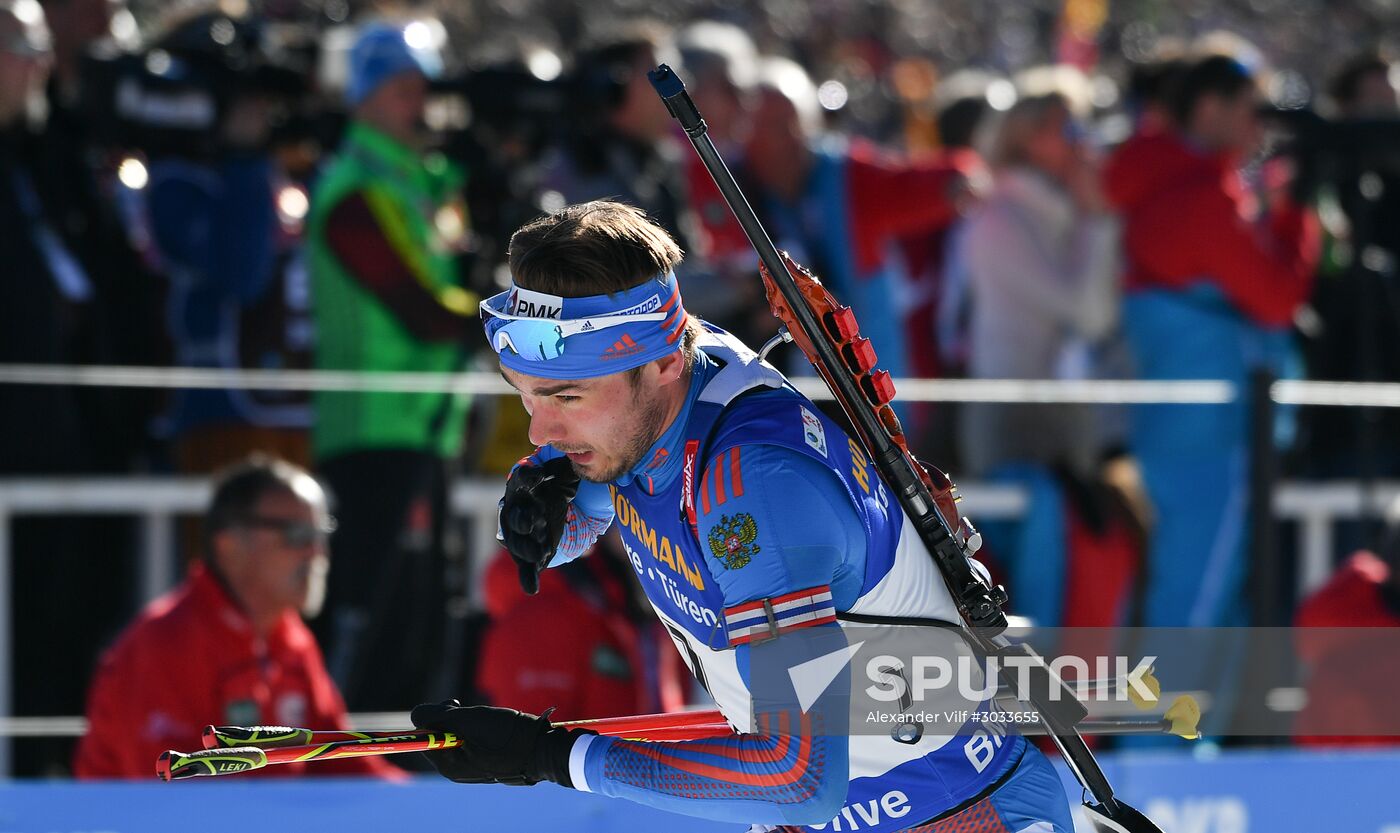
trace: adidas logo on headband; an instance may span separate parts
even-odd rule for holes
[[[623,333],[623,336],[610,347],[605,350],[602,354],[603,359],[613,359],[620,358],[634,354],[645,349],[643,345],[638,343],[629,335]]]

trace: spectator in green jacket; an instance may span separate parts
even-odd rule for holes
[[[464,174],[441,156],[422,152],[421,122],[428,81],[439,69],[436,55],[420,47],[414,29],[372,23],[361,32],[352,50],[347,97],[353,112],[348,132],[313,195],[307,245],[313,284],[317,367],[324,370],[452,372],[463,368],[477,298],[464,287],[458,259],[467,230],[461,192]],[[408,708],[437,683],[436,670],[452,660],[443,638],[446,631],[447,571],[455,562],[446,520],[452,465],[461,449],[468,398],[454,393],[356,392],[317,393],[312,441],[313,459],[346,522],[332,542],[333,559],[326,613],[319,625],[329,665],[352,710]]]

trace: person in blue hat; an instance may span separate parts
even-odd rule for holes
[[[429,80],[441,74],[441,58],[431,46],[431,30],[424,22],[415,22],[403,27],[382,23],[368,24],[356,39],[350,55],[349,77],[345,93],[347,104],[353,108],[355,121],[372,127],[405,145],[416,146],[421,142],[421,117]]]
[[[458,261],[467,234],[461,189],[464,173],[437,153],[424,153],[422,113],[428,82],[440,70],[429,23],[414,22],[402,27],[379,23],[366,26],[352,48],[346,97],[353,117],[342,144],[314,191],[306,232],[316,331],[315,365],[322,370],[450,373],[462,369],[477,300],[465,287]],[[326,615],[319,625],[330,668],[352,709],[393,709],[412,705],[437,669],[454,667],[440,646],[446,622],[447,492],[451,469],[461,449],[468,398],[452,392],[336,392],[316,394],[311,457],[352,527],[335,536]],[[418,649],[405,652],[399,642],[407,630]]]

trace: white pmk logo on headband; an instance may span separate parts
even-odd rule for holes
[[[659,295],[654,295],[646,300],[629,308],[609,314],[614,315],[625,316],[643,314],[649,313],[657,309],[661,306],[661,300]]]
[[[535,318],[561,320],[564,300],[562,297],[514,287],[509,295],[507,303],[507,314]]]

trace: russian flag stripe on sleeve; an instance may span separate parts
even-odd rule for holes
[[[775,637],[788,630],[819,625],[836,621],[836,612],[829,584],[764,599],[752,601],[726,608],[724,612],[729,643],[733,646]]]

